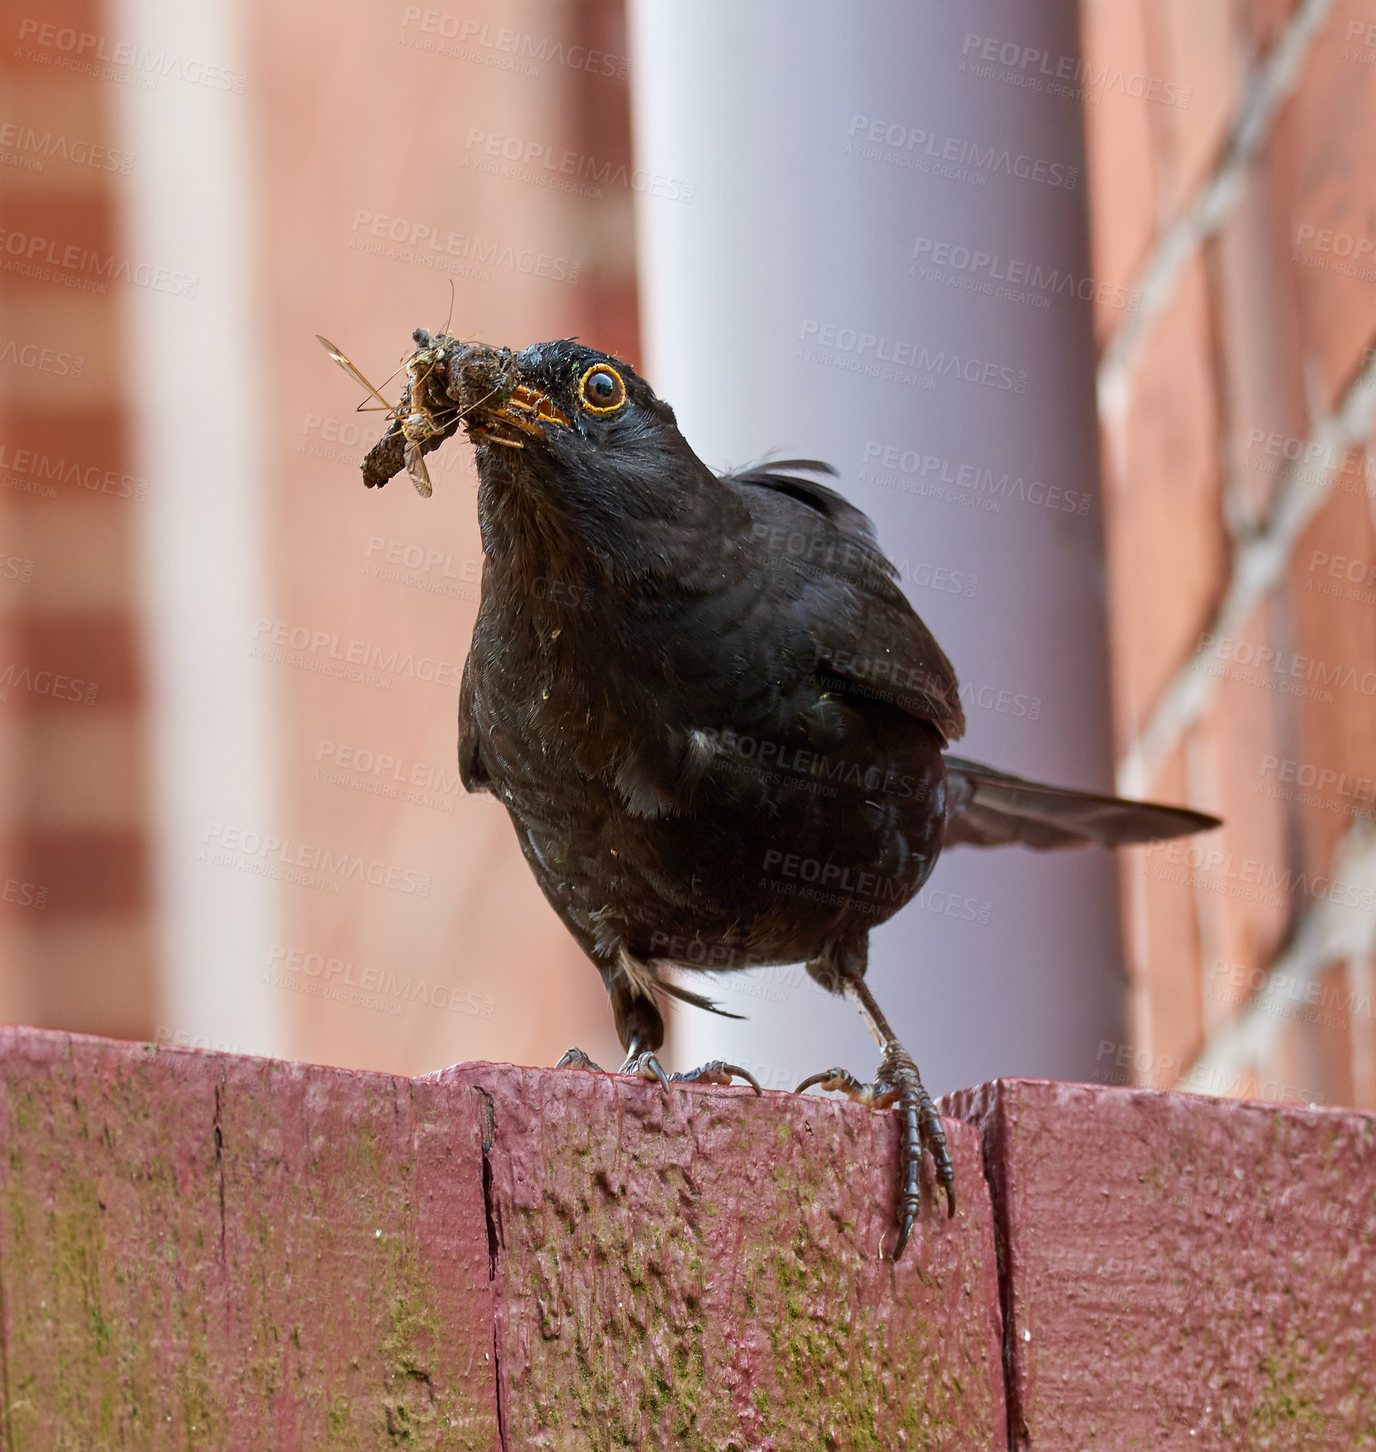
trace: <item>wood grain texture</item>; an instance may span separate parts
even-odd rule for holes
[[[950,1097],[948,1124],[961,1210],[947,1222],[926,1169],[927,1205],[903,1262],[891,1262],[898,1134],[894,1117],[830,1099],[645,1083],[620,1076],[468,1063],[421,1080],[135,1045],[29,1029],[0,1029],[0,1441],[9,1452],[35,1448],[327,1448],[584,1449],[1003,1448],[1009,1424],[1017,1447],[1058,1449],[1376,1447],[1376,1118],[1360,1114],[1031,1081],[1003,1081]]]
[[[497,1445],[488,1253],[481,1156],[484,1102],[474,1090],[313,1066],[151,1047],[30,1029],[0,1028],[0,1434],[7,1452],[60,1448],[374,1449],[392,1445],[487,1451]]]
[[[508,1446],[576,1452],[610,1449],[1004,1448],[1006,1434],[992,1214],[974,1130],[948,1122],[960,1209],[953,1221],[940,1209],[929,1160],[924,1166],[924,1211],[901,1263],[893,1264],[898,1140],[895,1116],[821,1097],[677,1086],[668,1094],[648,1082],[612,1075],[470,1063],[443,1072],[441,1082],[479,1086],[491,1098],[494,1126],[489,1161],[497,1272],[495,1283],[500,1396]]]
[[[1013,1446],[1030,1449],[1167,1449],[1376,1448],[1376,1115],[1031,1080],[1002,1080],[946,1097],[941,1107],[982,1127],[1004,1262],[1008,1392]]]

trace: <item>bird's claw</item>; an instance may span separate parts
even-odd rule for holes
[[[852,1099],[875,1107],[872,1096],[874,1086],[865,1085],[844,1068],[836,1067],[815,1074],[802,1081],[796,1088],[795,1093],[804,1093],[809,1087],[818,1086],[829,1092],[844,1092]]]
[[[742,1067],[719,1060],[710,1061],[696,1069],[667,1075],[654,1051],[630,1053],[618,1072],[636,1075],[660,1084],[667,1092],[672,1082],[695,1083],[729,1087],[735,1076],[745,1080],[758,1096],[762,1093],[761,1087],[752,1074]],[[555,1065],[556,1069],[571,1068],[596,1072],[606,1072],[581,1049],[571,1046]]]
[[[571,1047],[563,1055],[554,1067],[557,1069],[572,1068],[596,1072],[605,1072],[582,1049],[575,1047]]]
[[[732,1084],[734,1077],[739,1077],[748,1083],[757,1095],[762,1094],[761,1086],[752,1074],[742,1067],[719,1060],[712,1060],[695,1069],[670,1075],[671,1081],[700,1083],[728,1087]]]
[[[658,1082],[667,1092],[670,1082],[654,1051],[632,1051],[617,1072],[640,1076],[652,1082]],[[571,1047],[555,1065],[556,1069],[571,1068],[600,1072],[606,1072],[579,1048]]]
[[[866,1085],[840,1066],[809,1077],[798,1086],[799,1093],[816,1084],[828,1091],[841,1091],[853,1100],[881,1110],[897,1105],[904,1130],[900,1156],[902,1183],[900,1198],[900,1227],[893,1260],[900,1258],[921,1207],[920,1168],[924,1147],[932,1156],[940,1185],[944,1188],[949,1218],[955,1215],[954,1173],[940,1118],[909,1053],[896,1041],[891,1041],[885,1048],[874,1082]]]
[[[667,1092],[670,1082],[655,1052],[646,1051],[629,1055],[618,1071],[623,1074],[637,1075],[653,1082],[658,1082]]]

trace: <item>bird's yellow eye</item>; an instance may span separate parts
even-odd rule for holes
[[[595,415],[608,415],[621,408],[627,398],[623,380],[613,368],[604,364],[598,364],[589,368],[582,376],[579,387],[579,398],[584,410]]]

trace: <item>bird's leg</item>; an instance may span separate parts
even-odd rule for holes
[[[900,1258],[921,1205],[919,1173],[923,1148],[930,1152],[946,1196],[949,1217],[955,1214],[954,1174],[939,1115],[920,1078],[915,1063],[894,1033],[861,975],[840,967],[838,975],[845,991],[856,1004],[882,1050],[880,1066],[872,1084],[863,1084],[841,1067],[810,1076],[797,1087],[799,1093],[816,1084],[826,1090],[843,1092],[853,1100],[877,1108],[898,1107],[903,1130],[900,1163],[902,1177],[899,1235],[893,1259]]]
[[[635,992],[619,978],[614,969],[603,969],[603,976],[608,988],[618,1037],[627,1050],[627,1057],[618,1072],[636,1074],[658,1082],[667,1090],[669,1081],[655,1053],[665,1038],[663,1020],[656,1005],[650,998]],[[580,1049],[572,1046],[561,1058],[555,1067],[605,1072]]]
[[[639,1034],[633,1032],[627,1044],[627,1056],[619,1072],[638,1075],[659,1083],[666,1091],[671,1083],[697,1083],[721,1086],[731,1086],[734,1076],[749,1082],[757,1096],[763,1092],[752,1074],[744,1068],[719,1060],[712,1060],[693,1070],[666,1074],[656,1053],[663,1040],[662,1020],[655,1009],[655,1020],[661,1026],[651,1048]]]
[[[633,1074],[657,1082],[667,1091],[670,1082],[657,1056],[657,1050],[662,1040],[662,1032],[658,1041],[652,1048],[638,1035],[633,1035],[627,1045],[626,1057],[618,1073]]]

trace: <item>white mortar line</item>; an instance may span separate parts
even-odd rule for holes
[[[1191,1089],[1234,1081],[1241,1073],[1264,1062],[1274,1048],[1297,989],[1309,986],[1327,966],[1343,960],[1364,957],[1376,947],[1376,913],[1370,905],[1376,898],[1376,829],[1367,819],[1357,819],[1339,843],[1328,878],[1333,887],[1303,919],[1289,946],[1275,959],[1262,986],[1238,1017],[1215,1032],[1204,1050],[1178,1081],[1176,1088]]]
[[[1180,271],[1193,251],[1222,227],[1241,198],[1247,170],[1267,136],[1276,112],[1293,90],[1308,48],[1331,8],[1333,0],[1302,0],[1286,29],[1248,81],[1234,121],[1209,177],[1198,186],[1186,208],[1160,236],[1137,277],[1138,309],[1127,314],[1105,348],[1096,373],[1100,415],[1107,421],[1121,419],[1127,405],[1128,377],[1152,327],[1171,301]]]
[[[1282,581],[1291,548],[1323,503],[1346,450],[1364,441],[1370,435],[1372,410],[1376,403],[1376,356],[1376,351],[1349,385],[1336,409],[1317,422],[1298,458],[1281,472],[1270,517],[1263,530],[1236,545],[1228,590],[1190,658],[1165,689],[1138,738],[1120,760],[1116,774],[1118,789],[1127,796],[1148,793],[1156,774],[1189,727],[1204,714],[1217,688],[1217,678],[1208,673],[1211,640],[1239,633],[1262,598]]]

